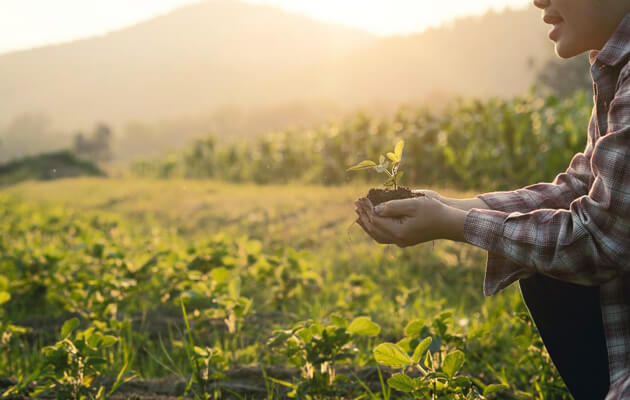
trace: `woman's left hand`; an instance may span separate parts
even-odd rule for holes
[[[452,229],[458,230],[457,225],[463,226],[463,215],[452,215],[454,209],[435,199],[428,196],[389,201],[382,204],[375,210],[370,200],[364,197],[359,199],[355,202],[356,210],[359,217],[357,222],[377,242],[383,244],[395,244],[399,247],[406,247],[437,239],[456,239]]]

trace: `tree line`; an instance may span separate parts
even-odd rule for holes
[[[508,99],[458,99],[441,112],[402,107],[392,118],[382,119],[359,113],[335,123],[328,123],[309,130],[284,130],[230,144],[221,144],[216,134],[197,140],[187,150],[156,159],[134,162],[132,169],[137,175],[165,178],[177,177],[218,179],[234,182],[252,182],[260,184],[281,184],[294,182],[336,185],[352,181],[379,182],[379,178],[372,171],[348,174],[346,168],[363,159],[377,159],[400,139],[405,140],[405,156],[400,168],[405,172],[402,184],[412,186],[450,185],[462,189],[504,190],[552,179],[567,168],[573,155],[584,150],[586,144],[587,126],[592,106],[590,94],[581,89],[561,99],[556,94],[543,94],[533,89],[528,94]]]

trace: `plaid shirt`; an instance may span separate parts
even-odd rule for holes
[[[488,254],[484,284],[484,295],[492,295],[519,279],[539,273],[561,280],[579,284],[600,286],[600,300],[608,353],[611,386],[606,400],[630,399],[630,15],[628,13],[601,51],[590,52],[591,75],[593,80],[594,106],[589,125],[586,149],[573,157],[566,172],[558,174],[552,183],[539,183],[513,191],[487,193],[478,196],[492,209],[471,209],[466,215],[464,226],[464,238],[469,243],[487,250]]]

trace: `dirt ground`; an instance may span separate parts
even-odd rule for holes
[[[208,384],[207,392],[213,393],[214,389],[220,390],[222,399],[268,399],[272,391],[274,395],[273,399],[286,398],[289,388],[270,382],[266,385],[262,370],[258,365],[239,368],[224,372],[228,379]],[[187,381],[180,377],[168,377],[164,378],[145,380],[135,380],[121,385],[111,398],[117,400],[127,399],[140,400],[154,399],[158,400],[193,399],[193,391],[189,390],[186,396],[183,396]],[[354,381],[353,373],[376,393],[381,391],[377,368],[354,369],[344,365],[336,367],[337,373],[346,375]],[[299,376],[299,370],[295,368],[268,366],[264,368],[267,376],[290,383]],[[16,382],[6,379],[0,379],[0,394]],[[388,371],[385,367],[382,371],[384,381],[391,375],[392,371]],[[109,388],[113,382],[111,379],[107,379],[100,383]],[[12,400],[20,400],[30,398],[23,396],[7,397]],[[41,396],[40,399],[54,399],[54,396]],[[192,389],[199,390],[198,386]]]

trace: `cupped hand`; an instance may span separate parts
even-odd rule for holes
[[[444,212],[445,204],[430,195],[420,197],[388,201],[378,206],[378,212],[373,206],[370,200],[364,197],[355,201],[356,211],[359,217],[357,221],[362,228],[377,242],[383,244],[394,244],[400,247],[406,247],[433,240],[443,238],[445,233],[441,231],[440,221]]]

